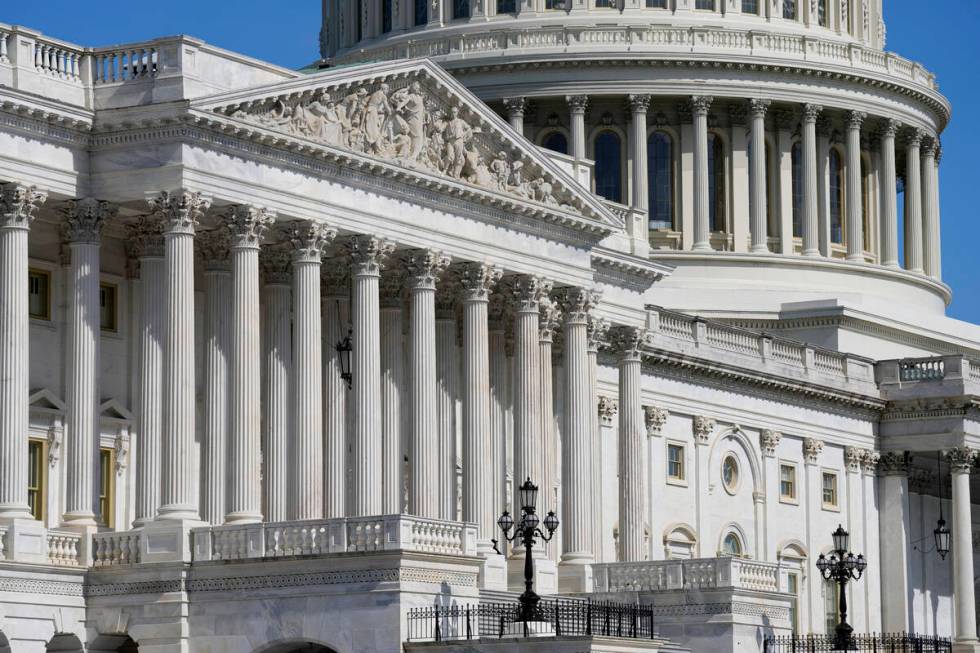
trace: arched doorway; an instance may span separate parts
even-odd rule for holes
[[[314,642],[299,640],[292,640],[284,642],[279,642],[257,650],[256,653],[336,653],[333,649]]]
[[[0,633],[0,653],[11,653],[11,649],[8,640],[5,635],[1,630]]]
[[[71,633],[56,633],[48,643],[45,650],[49,653],[84,653],[83,645],[77,636]]]

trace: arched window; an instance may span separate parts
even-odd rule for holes
[[[415,0],[414,7],[414,24],[417,26],[426,24],[428,21],[428,0]],[[515,0],[509,0],[512,2]]]
[[[563,154],[568,154],[568,141],[565,135],[560,132],[555,131],[548,134],[542,141],[542,147]]]
[[[742,544],[737,534],[733,532],[726,535],[723,541],[721,554],[724,556],[730,556],[734,557],[741,556],[743,552]]]
[[[827,0],[818,0],[817,8],[818,20],[818,24],[823,27],[828,27]]]
[[[797,18],[797,4],[796,0],[783,0],[783,19],[796,20]]]
[[[470,14],[470,7],[469,0],[453,0],[452,9],[453,7],[453,18],[458,19],[469,18]]]
[[[832,243],[839,244],[843,243],[843,221],[844,189],[843,168],[840,153],[835,149],[831,149],[829,157],[830,179],[830,237]]]
[[[721,138],[714,134],[708,133],[708,187],[709,195],[709,227],[711,231],[725,231],[725,196],[726,192],[725,179],[724,145]]]
[[[801,142],[797,141],[791,148],[792,190],[792,203],[793,237],[802,237],[803,203],[804,187],[802,162],[803,162]]]
[[[669,135],[660,131],[655,131],[649,135],[647,147],[648,167],[648,187],[649,229],[673,229],[673,167],[672,142]]]
[[[742,0],[741,7],[742,13],[758,15],[759,13],[759,5],[758,0]]]
[[[595,182],[596,194],[608,200],[618,203],[622,202],[622,144],[619,135],[609,130],[604,130],[597,135],[594,142],[595,176]]]
[[[871,200],[870,185],[871,181],[869,167],[867,160],[862,156],[860,168],[861,180],[862,219],[863,229],[863,248],[866,252],[871,250],[872,234]]]
[[[394,0],[382,0],[382,33],[389,33],[392,29],[392,4]]]

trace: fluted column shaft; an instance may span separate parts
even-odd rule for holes
[[[402,462],[403,452],[403,419],[402,398],[405,385],[405,354],[403,332],[403,316],[401,290],[402,279],[400,274],[391,279],[383,276],[381,282],[381,298],[380,321],[382,385],[382,484],[383,492],[382,505],[384,514],[398,514],[403,512]]]
[[[230,374],[231,321],[230,316],[232,287],[230,271],[226,260],[217,261],[205,259],[205,276],[206,288],[204,373],[205,393],[204,437],[202,445],[201,506],[201,519],[210,524],[222,524],[226,512],[225,507],[227,437],[230,419],[228,387]]]
[[[526,99],[523,97],[509,97],[502,100],[507,111],[509,125],[519,134],[523,134],[525,109],[526,107]]]
[[[151,202],[164,221],[165,257],[166,330],[164,353],[164,428],[163,432],[161,504],[157,519],[197,521],[199,517],[196,482],[198,477],[194,452],[195,427],[194,304],[194,235],[198,220],[211,203],[194,193],[163,193]]]
[[[954,637],[956,642],[977,642],[977,630],[975,598],[972,519],[970,485],[970,474],[976,461],[976,452],[966,447],[959,447],[950,451],[947,456],[951,466],[952,480],[952,540],[953,568],[953,592],[955,607]]]
[[[4,297],[0,304],[0,519],[30,518],[27,489],[28,451],[28,438],[29,349],[30,343],[28,293],[24,291],[28,285],[28,232],[37,210],[46,199],[46,195],[32,188],[11,184],[0,184],[0,296]]]
[[[494,516],[506,508],[506,455],[508,395],[509,384],[508,363],[506,353],[506,333],[502,324],[495,322],[490,326],[489,339],[490,381],[492,395],[491,412],[491,459],[490,483],[492,490],[491,500],[493,504]]]
[[[496,522],[493,475],[495,471],[492,464],[494,459],[491,414],[490,362],[488,316],[489,293],[499,276],[499,271],[487,265],[467,264],[459,271],[462,290],[463,326],[463,370],[462,395],[463,413],[462,436],[462,521],[477,523],[477,537],[485,543],[493,536]]]
[[[620,327],[612,334],[614,345],[619,351],[619,500],[619,546],[620,561],[639,561],[647,558],[644,537],[644,524],[646,517],[646,496],[643,472],[644,464],[645,438],[641,392],[641,360],[638,347],[642,341],[642,332],[638,329]]]
[[[588,290],[576,288],[568,291],[564,299],[564,361],[565,387],[567,395],[562,447],[562,563],[589,563],[593,560],[592,524],[592,505],[594,489],[592,483],[592,465],[599,463],[593,459],[592,442],[592,428],[594,409],[590,384],[590,364],[588,350],[588,318],[593,299]]]
[[[923,273],[922,253],[923,249],[922,230],[922,201],[921,176],[920,146],[923,135],[921,131],[915,130],[911,134],[906,145],[906,168],[904,225],[905,269],[915,272]]]
[[[923,262],[924,272],[928,275],[938,279],[940,275],[939,262],[939,229],[936,199],[936,140],[932,138],[923,144],[921,151],[922,212],[923,234]]]
[[[379,515],[382,507],[382,489],[380,481],[382,446],[380,399],[381,386],[380,349],[379,284],[382,263],[392,249],[391,245],[377,237],[359,236],[350,241],[352,292],[352,328],[353,332],[352,373],[352,396],[351,479],[348,509],[350,516]]]
[[[543,514],[550,510],[558,511],[555,502],[555,492],[559,464],[557,446],[556,427],[554,414],[553,336],[558,324],[558,309],[549,297],[544,301],[539,318],[539,373],[541,409],[540,414],[540,477],[536,480],[540,488],[538,506]],[[558,552],[553,547],[548,553],[549,558]]]
[[[751,240],[750,251],[754,253],[768,253],[766,164],[765,115],[770,103],[769,100],[756,99],[751,101],[749,105],[751,117],[751,154],[749,163],[751,171],[751,205],[750,224]]]
[[[650,101],[650,95],[630,95],[628,99],[631,111],[631,122],[633,146],[633,206],[638,209],[649,210],[648,192],[647,125],[647,112]]]
[[[863,211],[861,172],[861,126],[867,114],[856,111],[850,111],[847,117],[846,151],[847,161],[847,251],[846,260],[856,262],[863,262],[864,238]]]
[[[602,542],[602,531],[604,520],[602,502],[602,485],[603,471],[600,463],[602,456],[601,430],[598,411],[598,351],[600,344],[606,336],[608,325],[606,321],[589,316],[587,331],[589,387],[589,420],[592,458],[590,463],[592,488],[589,536],[590,547],[596,560],[601,562]]]
[[[570,130],[571,132],[570,155],[577,160],[586,158],[585,112],[588,105],[588,96],[582,95],[575,96],[567,96],[566,100],[569,106],[570,112]]]
[[[162,413],[163,352],[165,323],[164,305],[159,301],[159,293],[165,282],[162,235],[152,251],[146,250],[140,261],[140,284],[141,302],[139,344],[139,363],[137,431],[139,439],[136,464],[136,494],[134,527],[140,527],[155,517],[160,504]]]
[[[880,136],[881,160],[881,185],[882,191],[881,195],[882,209],[881,213],[882,247],[882,254],[881,259],[882,265],[889,267],[898,267],[897,204],[897,191],[895,153],[895,135],[899,124],[893,120],[887,120]]]
[[[337,261],[332,261],[321,269],[324,274],[341,271],[340,279],[334,279],[338,286],[326,291],[323,308],[324,347],[324,364],[325,450],[324,454],[325,494],[325,518],[344,517],[346,512],[347,446],[347,409],[348,387],[342,376],[340,356],[335,346],[347,336],[349,321],[349,304],[348,295],[350,282],[345,265]]]
[[[263,487],[266,520],[273,522],[288,519],[288,486],[290,474],[288,454],[290,427],[290,404],[293,355],[290,316],[292,308],[288,253],[282,249],[267,248],[262,251],[261,258],[265,282],[262,289],[262,329],[263,363],[262,367]]]
[[[228,484],[225,523],[253,523],[262,521],[260,469],[261,444],[260,381],[259,258],[260,242],[271,221],[264,211],[244,206],[234,206],[226,217],[231,233],[230,255],[232,274],[231,398],[231,427],[228,448]]]
[[[456,437],[457,417],[456,412],[459,387],[459,359],[457,341],[457,326],[453,309],[449,307],[440,307],[440,292],[436,293],[436,368],[437,374],[436,397],[436,416],[438,449],[436,468],[438,476],[439,506],[439,518],[449,520],[457,520],[457,464]],[[450,297],[442,297],[443,301],[451,301]]]
[[[537,277],[521,276],[514,283],[515,314],[514,337],[514,386],[513,390],[514,406],[514,482],[515,488],[530,477],[537,485],[541,479],[536,477],[540,469],[541,437],[540,429],[542,409],[540,391],[539,303],[541,298],[551,287],[551,283]],[[515,491],[512,498],[514,502],[513,514],[519,515],[521,510],[519,493]]]
[[[807,104],[803,110],[802,132],[803,154],[803,173],[804,193],[802,235],[804,256],[819,256],[819,235],[818,174],[816,131],[816,120],[822,110],[822,106]]]
[[[710,240],[709,176],[708,163],[708,133],[707,116],[713,97],[695,96],[691,100],[695,144],[694,153],[694,239],[692,250],[703,251],[711,249]]]

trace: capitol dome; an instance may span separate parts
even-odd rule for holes
[[[445,67],[535,144],[552,151],[625,220],[629,251],[678,268],[651,293],[656,304],[758,326],[775,326],[789,318],[859,306],[863,314],[895,324],[942,322],[951,291],[941,280],[938,184],[939,136],[950,118],[950,105],[940,93],[934,75],[918,64],[886,51],[881,0],[469,0],[399,3],[393,0],[327,1],[321,38],[325,65],[428,56]],[[752,142],[765,139],[764,153],[753,151]]]

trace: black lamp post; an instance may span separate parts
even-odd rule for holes
[[[941,459],[941,454],[937,451],[937,460],[939,483],[939,518],[937,523],[937,527],[934,531],[934,535],[936,550],[943,561],[950,550],[950,542],[951,534],[949,529],[943,516],[943,481]]]
[[[847,622],[846,584],[850,581],[860,579],[867,565],[863,555],[855,555],[848,551],[849,545],[849,534],[839,525],[832,535],[834,549],[829,558],[819,555],[816,565],[824,579],[837,583],[839,587],[839,601],[838,605],[840,620],[835,631],[835,650],[852,650],[854,646],[852,637],[853,629]]]
[[[341,370],[341,378],[346,382],[348,389],[352,388],[351,358],[352,346],[352,332],[348,330],[348,334],[341,341],[337,342],[335,348],[338,354]]]
[[[533,590],[533,568],[532,549],[538,536],[545,543],[551,540],[555,531],[559,525],[559,520],[553,511],[549,511],[543,521],[544,531],[537,527],[542,523],[536,512],[536,499],[539,488],[528,479],[519,487],[519,495],[522,508],[521,518],[513,535],[508,534],[515,525],[514,519],[506,509],[499,518],[497,524],[503,532],[505,540],[512,542],[519,539],[525,549],[525,562],[524,566],[525,590],[519,598],[519,608],[518,621],[541,621],[541,615],[537,606],[540,598]]]

